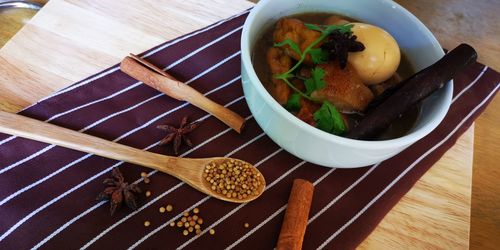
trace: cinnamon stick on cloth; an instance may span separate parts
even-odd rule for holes
[[[120,68],[124,73],[169,96],[177,100],[186,101],[199,108],[211,114],[239,133],[241,133],[245,123],[245,119],[233,111],[211,100],[190,86],[176,80],[168,74],[140,57],[134,55],[131,57],[125,57],[120,64]]]
[[[295,179],[293,182],[293,186],[289,197],[288,204],[283,223],[281,229],[276,249],[281,250],[295,250],[302,249],[303,240],[305,233],[309,215],[309,211],[311,206],[313,196],[314,186],[311,182],[301,179]]]

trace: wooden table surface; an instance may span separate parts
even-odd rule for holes
[[[0,52],[0,108],[13,112],[66,85],[83,78],[119,61],[127,52],[139,52],[163,41],[206,25],[250,6],[248,2],[223,0],[206,3],[192,0],[176,1],[145,1],[139,2],[121,1],[103,2],[96,0],[53,0],[14,38]],[[469,244],[469,226],[472,166],[472,147],[474,147],[474,176],[472,188],[471,247],[476,248],[488,247],[492,248],[499,246],[500,220],[500,188],[495,184],[500,176],[500,169],[496,168],[500,147],[496,142],[499,138],[500,115],[493,110],[500,107],[498,96],[476,123],[474,133],[472,127],[459,141],[416,185],[386,217],[375,231],[362,243],[361,248],[389,247],[442,248],[466,248]],[[462,42],[471,43],[479,52],[479,60],[497,70],[500,66],[498,13],[500,6],[493,0],[470,1],[464,0],[422,1],[396,0],[419,17],[434,33],[444,47],[451,48]],[[0,25],[0,34],[18,28],[13,25]],[[100,21],[121,28],[105,31],[106,25],[99,30]],[[169,20],[189,20],[180,24],[164,23],[165,17]],[[153,15],[139,16],[144,11],[151,12],[151,6],[161,6],[153,10]],[[86,32],[86,38],[79,38],[80,32]],[[135,39],[122,39],[141,34]],[[74,67],[65,65],[79,65]]]
[[[443,0],[439,1],[431,0],[395,0],[418,17],[435,35],[443,47],[452,48],[462,42],[470,43],[479,53],[479,61],[500,72],[500,2],[496,0]],[[500,98],[498,95],[479,118],[475,121],[473,167],[470,242],[470,249],[498,249],[500,245],[500,187],[499,183],[500,175],[500,111]]]

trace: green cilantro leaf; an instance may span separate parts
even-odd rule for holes
[[[287,39],[279,43],[275,43],[274,46],[277,47],[281,47],[287,45],[289,45],[293,51],[299,55],[300,56],[302,56],[302,53],[299,47],[295,42],[290,39]]]
[[[312,59],[315,64],[319,64],[327,61],[327,53],[320,49],[322,48],[317,48],[326,37],[336,30],[340,32],[350,32],[353,25],[349,24],[345,25],[328,25],[330,26],[323,25],[305,24],[306,27],[312,30],[321,32],[320,37],[313,41],[308,47],[301,51],[299,46],[295,42],[290,39],[287,39],[279,43],[274,44],[275,47],[281,47],[287,45],[296,53],[300,56],[300,59],[286,72],[274,75],[274,78],[282,80],[292,89],[306,99],[313,101],[316,101],[309,95],[315,90],[323,88],[326,85],[322,79],[324,76],[324,71],[320,69],[316,69],[311,78],[304,81],[307,93],[305,93],[295,87],[288,79],[295,76],[291,73],[298,69],[305,60],[307,55],[310,54]]]
[[[319,26],[314,24],[306,23],[305,24],[304,23],[305,27],[311,30],[320,31],[318,32],[323,32],[323,29]]]
[[[346,127],[343,120],[342,116],[337,110],[334,105],[327,101],[324,101],[320,109],[317,110],[313,115],[315,121],[318,128],[326,132],[338,135],[342,134],[346,132]]]
[[[301,95],[298,93],[293,93],[290,97],[285,105],[285,108],[290,111],[296,111],[300,110],[301,106],[300,103]]]
[[[328,34],[328,35],[332,33],[333,31],[337,30],[341,33],[347,33],[351,32],[351,30],[354,25],[352,24],[345,24],[343,25],[330,25],[325,27],[324,33]]]
[[[325,72],[322,68],[318,67],[315,67],[311,72],[311,78],[308,79],[304,81],[304,84],[306,88],[306,94],[309,95],[316,90],[318,90],[324,88],[326,84],[324,80]]]
[[[322,33],[322,36],[326,36],[330,35],[333,31],[337,30],[342,33],[352,32],[351,31],[352,27],[354,26],[353,24],[333,25],[321,25],[309,24],[305,24],[305,27],[311,30],[317,31]]]
[[[311,56],[312,61],[316,64],[320,64],[328,62],[327,61],[329,56],[328,52],[320,48],[317,48],[309,50],[309,53]]]

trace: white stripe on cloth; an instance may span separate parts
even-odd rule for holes
[[[178,38],[166,43],[163,45],[149,52],[142,57],[146,58],[162,50],[180,42],[187,39],[210,30],[240,16],[241,16],[249,12],[251,10],[247,10],[240,13],[232,16],[226,19],[221,20],[211,25],[204,28],[182,37]],[[50,98],[54,97],[72,90],[85,85],[96,80],[112,73],[118,70],[120,66],[116,66],[105,71],[93,77],[76,84],[69,87],[56,92],[40,100],[36,103],[24,109],[26,109]]]
[[[34,153],[27,157],[23,158],[23,159],[11,164],[8,166],[0,170],[0,175],[14,168],[19,166],[24,163],[48,151],[56,146],[57,145],[49,145]]]
[[[376,196],[364,207],[353,217],[334,233],[321,244],[317,249],[322,249],[334,239],[357,219],[362,215],[376,202],[402,178],[410,171],[420,162],[424,159],[435,150],[451,138],[462,126],[471,116],[475,114],[478,109],[479,109],[493,96],[500,86],[498,82],[497,85],[491,93],[480,103],[459,123],[446,137],[423,154],[416,160],[410,165],[397,177]]]
[[[349,192],[355,187],[362,181],[382,163],[377,163],[379,164],[374,165],[364,174],[353,183],[341,193],[337,196],[324,207],[313,216],[309,219],[307,225],[311,223],[339,200],[345,195]]]
[[[23,188],[13,193],[7,197],[0,201],[0,206],[4,204],[10,200],[32,188],[40,184],[50,178],[67,169],[93,155],[91,154],[86,154],[86,155],[64,166],[53,172],[49,175]],[[235,82],[242,78],[239,76],[223,84],[216,88],[211,90],[203,95],[208,95],[225,87]],[[178,110],[178,108],[169,111],[161,115],[162,117],[171,113],[174,111]],[[234,101],[238,101],[242,99],[242,96],[225,105],[233,105]],[[118,138],[113,141],[117,141],[120,139],[126,137],[122,135]],[[184,103],[183,105],[179,106],[179,108],[189,105],[189,103]],[[144,124],[138,128],[145,128]]]
[[[34,248],[38,248],[40,247],[58,234],[75,222],[80,218],[101,206],[107,202],[101,202],[91,207],[79,215],[64,224],[36,245]],[[180,157],[187,155],[192,152],[205,145],[233,129],[228,128],[201,143],[192,148],[179,156]],[[99,173],[91,178],[92,180],[97,178],[102,175],[110,171],[113,167],[117,167],[125,162],[121,161],[116,164]],[[159,144],[159,142],[155,142],[157,143],[152,144],[142,150],[148,150]],[[236,100],[240,100],[244,97],[242,96],[235,100],[225,105],[225,107],[232,105]],[[208,114],[207,115],[195,121],[202,121],[211,116],[212,115]],[[147,176],[149,177],[153,175],[159,171],[154,170],[149,172]],[[138,178],[134,183],[136,184],[143,180],[143,178]],[[250,116],[246,117],[245,120],[248,120],[252,118],[251,114]],[[159,196],[167,195],[165,193]],[[79,185],[80,187],[84,185]],[[60,199],[59,197],[55,199]]]
[[[285,204],[276,211],[270,216],[268,217],[263,221],[240,238],[224,249],[231,249],[238,245],[241,242],[257,231],[275,217],[284,211],[286,210],[287,204]],[[324,174],[317,180],[312,184],[315,186],[322,181],[328,176],[335,170],[335,167]],[[186,243],[182,245],[177,249],[181,249],[184,248],[187,244]]]
[[[127,112],[138,107],[155,99],[164,95],[166,95],[161,93],[150,98],[132,106],[115,113],[109,115],[87,126],[78,132],[84,132],[91,128],[92,128],[114,117]],[[0,174],[2,174],[42,154],[55,147],[55,145],[50,145],[35,153],[6,167],[0,170]],[[237,56],[242,52],[238,51],[226,58],[195,76],[185,83],[188,84],[199,78],[203,76]],[[138,130],[132,130],[112,141],[116,141],[121,139]],[[169,111],[175,110],[175,108],[171,110]]]
[[[134,249],[150,237],[155,234],[180,217],[183,214],[181,213],[168,221],[149,233],[129,247],[128,250]],[[267,190],[271,188],[291,173],[306,163],[304,160],[291,168],[267,186],[265,190]],[[280,148],[253,166],[257,167],[283,150]],[[206,201],[210,199],[210,196],[206,196],[205,198],[199,201],[184,211],[189,211],[193,208],[200,205]],[[243,203],[234,209],[238,209],[244,206],[249,203]],[[229,216],[227,213],[225,216]],[[208,229],[203,230],[207,231]]]
[[[5,232],[5,233],[0,236],[0,241],[1,241],[11,234],[15,230],[25,222],[34,216],[38,213],[66,196],[72,192],[83,186],[93,180],[105,173],[109,171],[114,167],[122,164],[125,162],[119,162],[97,174],[67,191],[40,207],[35,210],[19,221]],[[234,103],[238,100],[242,100],[245,96],[240,96],[240,97],[225,105],[226,107]],[[157,145],[157,143],[151,145],[143,150],[147,150]],[[231,128],[227,128],[224,133],[231,130]],[[247,116],[246,120],[250,119],[253,116]],[[207,118],[211,116],[210,114],[202,118]],[[156,118],[166,115],[163,114]],[[153,171],[155,173],[157,173]]]
[[[56,171],[45,177],[17,191],[5,198],[0,201],[0,206],[24,192],[40,184],[44,181],[70,167],[75,164],[69,163]],[[163,95],[165,95],[161,93],[137,104],[133,106],[113,114],[109,115],[90,125],[79,131],[80,132],[84,132],[89,129],[111,118],[123,113],[127,112],[140,106],[150,101]],[[186,102],[177,107],[172,109],[150,121],[123,134],[117,138],[112,141],[116,142],[124,138],[149,125],[160,118],[165,116],[185,106],[190,104]],[[1,170],[0,169],[0,174],[20,165],[51,149],[55,147],[55,145],[50,145],[38,152]],[[242,78],[239,76],[209,91],[204,94],[205,96],[228,86]],[[212,70],[218,67],[232,58],[240,54],[240,50],[232,55],[224,59],[218,63],[210,67],[209,69]],[[204,75],[208,73],[208,69],[193,77],[190,81],[195,78],[199,78],[200,75]],[[80,161],[84,159],[84,158],[88,158],[91,154],[87,154],[74,161]]]
[[[485,65],[483,69],[476,78],[467,86],[459,93],[452,99],[452,103],[453,103],[458,99],[467,91],[474,85],[476,84],[476,83],[483,75],[487,70],[489,68],[486,66]]]
[[[356,186],[370,174],[374,170],[381,164],[379,163],[370,168],[368,171],[352,184],[339,195],[337,196],[317,213],[308,221],[308,225],[311,223],[333,205],[346,194]],[[261,223],[231,245],[226,249],[230,249],[232,248],[248,237],[264,225],[270,220],[282,212],[287,207],[285,205],[277,211],[263,222]],[[475,80],[470,83],[467,87],[458,94],[456,98],[454,98],[453,102],[458,98],[478,81],[484,73],[488,67],[485,67],[482,71],[476,78]],[[178,249],[182,249],[190,243],[195,240],[201,236],[201,234],[193,237],[180,246]],[[213,227],[216,225],[211,225],[208,229]],[[205,229],[202,234],[206,233]]]
[[[162,93],[159,94],[154,96],[142,102],[123,110],[103,118],[89,125],[80,131],[81,132],[82,132],[99,124],[116,116],[126,112],[135,108],[141,105],[157,98],[164,95],[166,95]],[[209,73],[220,66],[224,64],[235,57],[241,54],[241,51],[238,51],[220,61],[192,78],[185,82],[185,84],[189,84],[198,79]]]
[[[100,239],[109,232],[118,226],[126,221],[139,212],[153,204],[161,198],[174,191],[186,183],[182,182],[177,185],[169,189],[161,194],[156,198],[145,204],[137,210],[131,213],[117,222],[107,228],[98,235],[92,239],[79,249],[86,249]],[[262,133],[257,136],[226,154],[224,157],[229,157],[235,153],[246,147],[266,135]]]
[[[11,136],[9,137],[8,137],[5,139],[1,141],[0,140],[0,145],[1,145],[8,142],[9,141],[10,141],[15,138],[17,137],[15,136]]]
[[[54,115],[44,122],[49,122],[57,118],[81,109],[104,101],[112,98],[128,91],[132,89],[141,85],[141,82],[136,82],[136,83],[128,87],[109,96],[101,98],[85,104],[76,107],[61,113]],[[240,26],[210,42],[206,44],[185,56],[177,60],[168,66],[163,69],[164,70],[170,69],[188,59],[197,53],[217,43],[226,38],[232,34],[242,29],[243,26]],[[61,92],[56,92],[53,96],[49,96],[39,101],[40,102],[68,91],[70,90],[68,88]],[[116,67],[117,69],[111,70],[109,73],[102,75],[102,73],[94,77],[94,80],[101,78],[107,75],[116,71],[119,67]],[[0,140],[0,145],[9,141],[17,137],[18,136],[11,136],[1,141]],[[188,84],[195,80],[204,75],[204,74],[194,77],[185,83]],[[84,85],[76,86],[79,84],[69,87],[75,89],[73,88],[79,87]],[[204,73],[208,73],[210,70],[207,69]],[[228,57],[227,60],[228,60],[234,57]]]
[[[184,248],[191,243],[205,234],[211,229],[215,227],[221,223],[235,213],[245,206],[246,206],[247,203],[243,203],[229,212],[227,213],[209,226],[206,227],[201,233],[194,236],[187,241],[185,242],[177,248],[179,250]],[[270,188],[276,184],[285,177],[280,175],[280,178],[276,179],[272,184],[267,187],[266,186],[266,190]],[[324,175],[320,178],[321,180],[325,178],[328,174],[334,171],[336,169],[331,169]],[[285,172],[285,176],[287,175],[296,169],[295,167]],[[296,165],[297,167],[297,165],[301,166],[307,162],[303,161],[302,162]]]

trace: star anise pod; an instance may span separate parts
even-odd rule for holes
[[[366,47],[360,42],[355,40],[358,38],[350,32],[341,32],[337,30],[329,35],[326,41],[322,44],[321,48],[327,51],[329,55],[329,60],[338,60],[341,68],[342,69],[346,67],[347,63],[348,52],[356,52],[363,51]]]
[[[193,123],[187,124],[188,120],[187,116],[182,119],[179,129],[169,125],[158,125],[157,128],[167,131],[168,135],[160,141],[159,145],[164,145],[173,142],[173,147],[175,155],[178,155],[179,149],[181,145],[182,141],[190,147],[192,147],[192,143],[187,136],[187,135],[199,126],[199,122],[195,122]]]
[[[136,184],[129,184],[125,182],[124,178],[119,169],[115,167],[112,171],[112,178],[106,178],[102,183],[108,186],[97,196],[97,200],[110,200],[110,211],[111,215],[113,215],[117,207],[121,205],[122,201],[124,200],[127,206],[133,210],[136,210],[138,207],[136,194],[142,193],[140,189]]]

